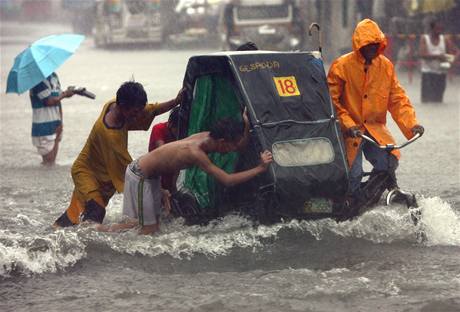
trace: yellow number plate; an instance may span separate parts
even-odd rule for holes
[[[277,90],[279,95],[284,97],[291,96],[299,96],[300,94],[296,81],[295,77],[293,76],[290,76],[286,77],[273,77],[276,87]]]

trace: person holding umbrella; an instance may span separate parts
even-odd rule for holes
[[[66,91],[61,91],[60,83],[57,74],[53,72],[52,74],[29,91],[33,114],[32,123],[32,142],[43,159],[42,164],[48,166],[54,165],[58,151],[59,143],[62,139],[63,123],[63,118],[61,102],[62,99],[71,97],[75,94],[71,86]]]
[[[7,83],[7,93],[16,93],[20,94],[29,90],[33,113],[32,132],[32,144],[37,147],[37,151],[42,157],[44,165],[53,165],[55,162],[59,145],[62,135],[62,113],[61,100],[73,96],[77,90],[70,88],[62,92],[59,80],[55,70],[76,51],[85,36],[72,34],[63,34],[61,35],[53,35],[37,40],[24,50],[15,58],[13,66],[9,73]]]

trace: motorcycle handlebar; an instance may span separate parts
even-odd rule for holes
[[[360,137],[365,140],[369,142],[375,146],[383,150],[390,151],[398,149],[401,149],[417,140],[417,139],[421,137],[422,136],[418,133],[411,138],[411,139],[400,145],[389,144],[385,145],[380,145],[372,138],[364,134],[361,134]]]

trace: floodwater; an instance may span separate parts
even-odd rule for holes
[[[20,96],[4,93],[6,76],[15,56],[30,42],[45,34],[68,31],[67,26],[3,24],[1,35],[1,79],[0,112],[1,116],[0,201],[0,311],[60,311],[64,310],[103,311],[144,311],[430,311],[460,311],[460,78],[453,78],[449,81],[445,104],[421,105],[419,99],[419,76],[410,83],[406,73],[400,73],[400,79],[412,99],[420,121],[426,127],[426,134],[418,141],[404,150],[398,173],[400,185],[418,194],[422,215],[421,225],[428,240],[419,243],[406,208],[380,206],[355,220],[339,223],[327,219],[318,221],[293,221],[267,226],[258,226],[239,216],[230,216],[205,226],[184,226],[180,219],[164,226],[159,235],[141,237],[132,232],[117,234],[98,233],[82,227],[53,231],[49,225],[66,209],[73,188],[70,169],[105,101],[111,99],[121,83],[132,78],[144,84],[151,101],[163,101],[174,97],[180,88],[188,57],[207,50],[168,50],[160,48],[96,50],[88,38],[76,53],[57,72],[63,85],[85,86],[98,96],[94,101],[77,96],[63,101],[64,119],[64,136],[58,156],[58,165],[51,169],[43,168],[31,142],[31,109],[27,93]],[[149,132],[136,132],[129,135],[129,150],[135,158],[146,152]],[[121,195],[115,195],[108,208],[107,222],[114,222],[121,217]],[[395,124],[390,125],[399,141],[403,140]],[[154,122],[163,121],[167,118],[161,116]]]

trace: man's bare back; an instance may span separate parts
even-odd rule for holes
[[[272,160],[271,152],[265,151],[261,154],[261,161],[260,165],[246,171],[237,173],[229,174],[213,164],[210,160],[207,154],[212,152],[225,153],[231,152],[237,150],[238,142],[227,142],[222,139],[217,140],[212,138],[209,132],[201,132],[181,140],[166,144],[139,158],[139,166],[145,177],[155,177],[174,172],[194,166],[197,166],[207,173],[215,177],[218,181],[227,186],[241,183],[264,171]]]
[[[197,165],[197,158],[207,157],[201,146],[209,136],[209,132],[202,132],[183,139],[166,144],[165,144],[139,158],[139,165],[143,173],[147,177],[154,177],[184,169],[192,166]]]

